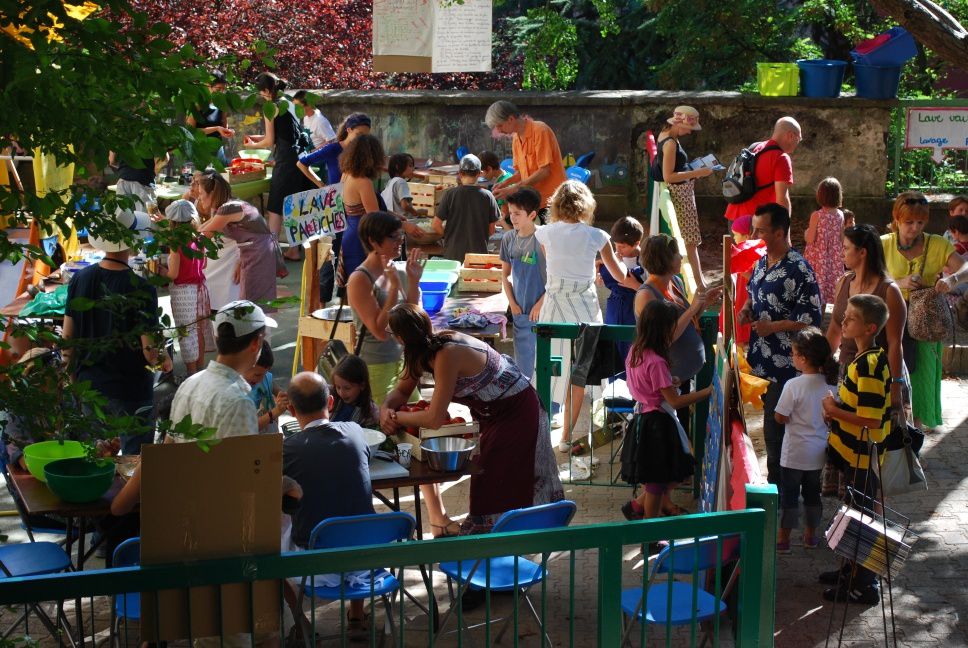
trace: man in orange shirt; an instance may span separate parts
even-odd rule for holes
[[[512,136],[512,154],[515,171],[511,177],[495,185],[492,190],[496,198],[503,199],[524,186],[529,186],[540,192],[542,209],[537,213],[541,222],[545,222],[552,193],[567,179],[558,143],[555,135],[548,125],[522,114],[513,103],[501,100],[494,103],[489,107],[484,120],[496,138]]]

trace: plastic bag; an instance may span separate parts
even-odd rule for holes
[[[39,293],[29,302],[22,308],[19,314],[20,317],[40,317],[63,316],[66,309],[68,285],[62,285],[51,292]]]

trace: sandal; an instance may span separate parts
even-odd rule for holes
[[[438,539],[436,538],[454,537],[459,535],[461,524],[453,520],[449,520],[445,525],[430,524],[432,531],[433,538]],[[438,534],[437,530],[441,531]]]
[[[361,643],[366,642],[369,638],[369,621],[370,615],[365,613],[362,618],[353,618],[349,617],[349,612],[347,612],[347,621],[346,628],[347,638],[354,643]]]
[[[670,517],[690,514],[690,512],[684,508],[677,504],[673,503],[672,502],[671,506],[665,508],[660,511],[663,516]]]

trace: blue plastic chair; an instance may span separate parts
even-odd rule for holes
[[[580,156],[576,161],[574,166],[581,167],[587,169],[593,160],[595,156],[595,152],[590,152]]]
[[[26,543],[4,545],[0,546],[0,584],[4,578],[16,578],[58,573],[73,570],[70,558],[63,548],[53,542],[30,542]],[[37,603],[25,604],[23,614],[5,631],[0,639],[5,639],[24,621],[25,634],[29,634],[27,624],[31,611],[36,615],[52,637],[59,637],[57,625]],[[66,631],[70,634],[70,627],[64,614],[62,601],[57,601],[55,620],[62,622]]]
[[[568,179],[577,181],[587,185],[592,173],[587,169],[577,165],[566,168],[566,175]]]
[[[504,556],[487,559],[470,559],[459,563],[455,561],[439,563],[440,570],[447,576],[451,603],[439,626],[442,632],[448,619],[457,606],[456,601],[467,589],[480,590],[489,589],[493,592],[508,592],[518,589],[538,627],[542,625],[534,605],[528,595],[529,588],[543,580],[545,573],[543,566],[522,556]],[[568,526],[576,511],[576,504],[568,499],[557,502],[508,511],[501,515],[492,528],[492,533],[549,529]],[[513,615],[506,618],[496,638],[499,643]],[[461,584],[460,590],[455,597],[452,585],[454,579]],[[546,633],[544,638],[550,645],[554,645]],[[435,638],[442,636],[440,630]]]
[[[675,626],[708,621],[726,612],[727,607],[724,601],[731,592],[738,574],[739,536],[735,534],[724,536],[711,536],[693,540],[676,541],[673,545],[667,546],[658,554],[649,577],[646,596],[643,601],[643,589],[639,587],[622,590],[621,604],[626,623],[621,645],[625,646],[635,621],[642,622],[643,614],[646,622],[651,625],[670,625]],[[718,599],[699,585],[704,579],[701,572],[719,568],[734,561],[738,562]],[[696,582],[675,580],[668,575],[692,575],[698,572]],[[702,644],[710,637],[706,631]],[[656,578],[664,574],[665,578]]]
[[[404,511],[329,518],[318,523],[311,533],[308,549],[331,549],[381,544],[410,540],[413,536],[416,525],[414,517]],[[391,595],[400,588],[400,581],[385,568],[371,571],[371,580],[382,576],[382,584],[371,589],[371,585],[353,585],[349,583],[333,586],[315,585],[311,577],[303,576],[300,588],[297,607],[301,609],[304,597],[309,596],[326,600],[366,600],[372,596],[382,598],[386,610],[385,631],[387,635],[394,635]],[[307,642],[312,635],[307,635]]]
[[[470,153],[470,150],[465,146],[461,146],[456,149],[455,156],[458,164],[462,158]]]
[[[20,527],[26,532],[30,542],[35,542],[34,533],[65,536],[58,543],[61,547],[67,544],[67,529],[65,524],[55,519],[40,515],[32,515],[28,513],[18,493],[12,484],[12,479],[9,475],[7,461],[8,457],[5,450],[0,449],[0,474],[4,478],[7,489],[18,513],[20,518]],[[72,540],[78,537],[78,527],[71,529]],[[4,433],[1,443],[7,443],[7,437]]]
[[[500,166],[502,170],[506,172],[512,174],[516,172],[513,166],[513,158],[506,158],[500,162]]]
[[[121,622],[127,620],[136,622],[140,621],[140,608],[141,598],[140,593],[127,593],[114,596],[114,603],[112,607],[112,616],[111,629],[112,645],[117,645]],[[140,537],[135,537],[124,541],[116,547],[113,553],[112,562],[113,567],[127,567],[140,565]]]

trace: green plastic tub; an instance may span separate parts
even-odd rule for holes
[[[799,92],[800,70],[796,63],[771,63],[759,62],[757,66],[757,83],[760,94],[764,96],[797,96]]]
[[[49,462],[45,468],[48,486],[52,492],[66,502],[85,503],[97,500],[103,496],[113,484],[116,466],[112,460],[91,461],[85,458],[72,458]]]
[[[45,466],[52,461],[63,459],[85,457],[84,447],[80,442],[71,440],[65,441],[52,440],[35,443],[24,447],[24,455],[26,464],[29,471],[33,476],[42,482],[46,482]]]

